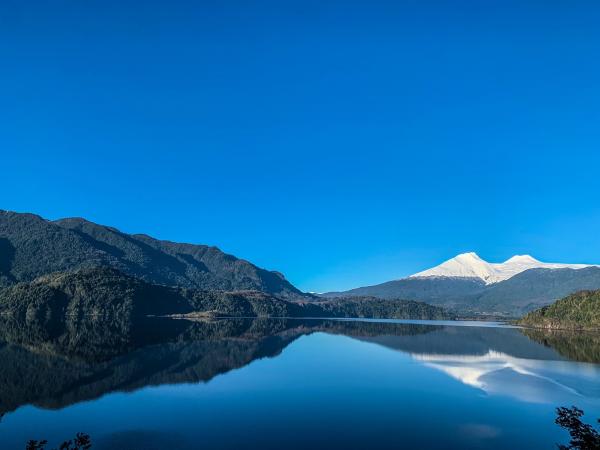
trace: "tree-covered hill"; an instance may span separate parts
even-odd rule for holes
[[[363,296],[365,297],[341,297],[322,302],[307,304],[306,306],[319,308],[324,312],[318,311],[320,316],[335,317],[382,318],[399,319],[428,320],[441,320],[454,319],[455,315],[444,308],[430,305],[426,303],[408,300],[392,299],[387,300],[374,297]]]
[[[31,320],[52,321],[75,316],[104,316],[125,318],[152,315],[187,315],[200,313],[223,317],[353,317],[419,319],[449,319],[455,316],[441,308],[414,301],[384,300],[366,297],[334,299],[321,302],[290,302],[266,293],[257,291],[226,291],[190,289],[151,284],[109,268],[102,267],[45,275],[27,283],[19,283],[0,290],[0,314]]]
[[[50,221],[35,215],[0,210],[0,286],[23,281],[29,281],[46,274],[100,266],[111,267],[137,278],[153,283],[174,286],[210,290],[258,290],[284,298],[295,299],[309,297],[294,287],[278,272],[262,269],[246,261],[224,253],[216,247],[178,243],[158,240],[143,234],[130,235],[111,227],[96,224],[80,218],[74,218]]]
[[[527,314],[517,322],[521,325],[536,328],[575,330],[600,330],[600,290],[593,291],[581,291],[568,296],[549,305]]]

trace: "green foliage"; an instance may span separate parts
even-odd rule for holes
[[[56,272],[64,272],[101,266],[113,268],[146,282],[173,286],[209,290],[259,290],[284,298],[304,298],[303,294],[286,280],[281,274],[259,268],[248,262],[224,253],[217,248],[204,245],[183,244],[158,240],[145,235],[130,235],[110,227],[100,225],[78,218],[67,219],[51,222],[32,214],[23,214],[0,210],[0,286],[21,281],[31,281],[37,277]]]
[[[92,446],[90,436],[84,433],[77,433],[75,438],[70,440],[64,441],[58,448],[58,450],[89,450]],[[29,440],[26,446],[26,450],[44,450],[47,444],[47,440],[35,441],[37,440]]]
[[[527,314],[517,322],[521,325],[536,328],[560,329],[571,330],[600,330],[600,290],[595,291],[584,291],[578,292],[547,306]]]
[[[45,447],[47,443],[47,440],[39,440],[41,441],[33,440],[29,440],[26,445],[26,450],[44,450]]]
[[[557,408],[557,417],[555,421],[556,424],[569,431],[571,438],[569,445],[557,445],[560,450],[600,450],[600,435],[591,425],[583,423],[580,418],[584,415],[583,411],[574,406],[570,408],[562,407]],[[600,424],[600,419],[597,420]]]
[[[441,320],[454,319],[455,316],[443,308],[429,305],[421,302],[401,300],[385,300],[372,297],[349,297],[336,299],[326,302],[320,302],[313,305],[322,309],[322,315],[333,317],[387,318],[391,319],[436,320]]]
[[[252,291],[210,291],[170,287],[150,284],[123,274],[116,270],[102,267],[44,276],[30,283],[22,283],[0,290],[0,313],[25,320],[36,320],[48,323],[59,321],[67,317],[114,317],[123,320],[148,315],[180,315],[206,313],[218,317],[351,317],[417,319],[450,319],[454,316],[440,308],[417,302],[396,300],[383,300],[369,297],[333,299],[321,302],[290,302],[262,292]]]

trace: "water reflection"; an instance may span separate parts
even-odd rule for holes
[[[549,361],[531,360],[512,357],[504,353],[492,351],[482,356],[458,355],[454,356],[442,355],[413,355],[417,359],[424,362],[427,366],[437,369],[467,385],[478,388],[488,394],[511,396],[521,401],[540,403],[563,403],[576,396],[599,396],[598,381],[600,377],[600,370],[596,367],[591,366],[567,364],[557,361]]]
[[[523,401],[538,402],[576,395],[600,397],[600,368],[592,363],[600,362],[600,339],[578,334],[561,334],[505,328],[454,327],[448,325],[326,320],[277,319],[238,319],[215,321],[198,321],[155,319],[139,321],[107,322],[99,320],[75,320],[59,323],[43,323],[36,321],[20,323],[4,319],[0,323],[0,379],[0,415],[27,404],[53,409],[96,398],[113,391],[132,391],[147,386],[167,384],[205,382],[220,374],[242,367],[257,359],[276,356],[298,337],[317,332],[347,336],[410,355],[416,361],[490,395],[508,395]],[[584,362],[575,365],[567,360]]]
[[[600,367],[592,363],[600,363],[600,340],[598,335],[575,333],[561,333],[536,330],[501,328],[471,328],[445,326],[408,339],[404,336],[387,335],[363,339],[410,354],[414,359],[455,379],[466,385],[479,389],[488,395],[504,395],[528,402],[543,403],[565,402],[574,397],[600,397]]]
[[[588,332],[573,332],[557,330],[545,330],[523,329],[523,333],[531,339],[545,346],[552,348],[567,359],[584,362],[595,363],[600,363],[600,333]]]

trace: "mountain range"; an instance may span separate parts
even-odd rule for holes
[[[126,234],[110,226],[99,225],[81,218],[70,218],[53,221],[47,220],[37,215],[0,210],[0,286],[29,281],[46,274],[101,266],[114,268],[126,274],[150,283],[207,290],[257,290],[285,299],[297,300],[309,298],[310,294],[305,294],[288,282],[281,273],[260,268],[244,260],[225,253],[213,246],[178,243],[156,239],[144,234]]]
[[[347,299],[348,307],[336,310],[335,315],[357,313],[371,316],[393,310],[388,304],[365,307],[365,300],[351,306],[348,298],[418,301],[453,309],[461,314],[519,316],[580,290],[600,289],[600,267],[580,264],[543,263],[528,255],[517,255],[502,263],[488,263],[474,253],[461,254],[437,266],[404,278],[372,286],[361,287],[343,292],[331,292],[317,296],[300,291],[279,272],[263,269],[247,261],[225,253],[216,247],[160,240],[144,234],[128,234],[109,226],[100,225],[81,218],[69,218],[51,221],[33,214],[0,210],[0,288],[7,288],[20,283],[31,283],[21,291],[10,291],[7,298],[24,298],[42,288],[39,277],[83,271],[83,278],[97,279],[99,272],[84,271],[100,267],[109,268],[148,285],[136,285],[143,291],[148,289],[159,293],[158,286],[206,292],[245,292],[242,297],[256,307],[257,298],[268,299],[274,306],[277,299],[289,302],[322,302],[322,297],[339,297]],[[100,275],[112,280],[122,280],[106,272]],[[162,312],[178,313],[176,309],[159,307]],[[189,312],[189,300],[182,300],[187,305],[182,312]],[[55,301],[67,305],[63,298]],[[267,296],[256,296],[257,291]],[[45,292],[53,298],[55,293]]]
[[[411,275],[411,278],[422,277],[443,277],[479,278],[486,284],[491,284],[506,280],[520,273],[530,269],[582,269],[591,265],[579,264],[545,263],[540,261],[529,255],[516,255],[501,263],[490,263],[482,259],[475,252],[470,252],[458,255],[433,268]]]
[[[408,277],[371,286],[361,287],[341,292],[331,292],[320,295],[327,297],[350,296],[372,296],[380,298],[399,298],[422,301],[433,304],[452,308],[462,313],[467,313],[518,316],[551,303],[576,291],[600,289],[600,267],[594,265],[547,263],[541,262],[528,255],[517,255],[502,263],[487,263],[476,254],[471,252],[459,255],[433,268],[419,272]]]
[[[235,317],[356,317],[422,319],[448,319],[455,316],[441,308],[414,301],[380,299],[371,297],[325,300],[302,292],[289,283],[282,274],[260,268],[246,261],[224,253],[215,247],[162,241],[143,234],[126,234],[112,227],[95,224],[79,217],[52,221],[30,214],[0,211],[0,314],[28,320],[61,321],[67,317],[100,316],[135,318],[147,315],[204,315]]]
[[[420,302],[394,299],[388,300],[369,297],[340,298],[306,302],[291,302],[260,291],[230,291],[193,289],[152,284],[130,276],[110,267],[81,268],[75,271],[55,273],[39,277],[31,282],[24,282],[0,289],[0,315],[24,321],[33,321],[51,324],[60,323],[73,318],[94,317],[124,320],[135,320],[148,316],[173,316],[190,318],[225,317],[353,317],[411,319],[454,319],[454,315],[443,308],[430,305]]]

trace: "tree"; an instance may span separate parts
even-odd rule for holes
[[[39,441],[35,440],[29,440],[26,446],[26,450],[44,450],[45,445],[47,444],[47,440],[43,440]]]
[[[58,447],[58,450],[88,450],[92,447],[91,440],[90,436],[84,433],[77,433],[75,438],[64,442]],[[35,441],[37,440],[29,440],[26,446],[26,450],[44,450],[48,440]]]
[[[584,412],[574,406],[570,408],[562,407],[557,408],[557,418],[554,420],[556,424],[569,431],[571,438],[569,445],[558,445],[559,450],[600,450],[600,435],[591,425],[583,423],[580,418],[583,416]],[[600,419],[597,420],[600,424]]]

